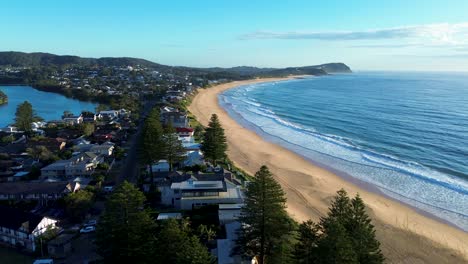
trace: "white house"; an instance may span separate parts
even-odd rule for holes
[[[18,246],[24,248],[29,251],[36,251],[36,238],[50,228],[56,228],[57,220],[46,217],[39,216],[28,212],[24,212],[18,209],[8,207],[0,206],[0,228],[0,241],[11,246],[16,247]]]
[[[77,116],[64,116],[62,119],[65,123],[72,124],[72,125],[79,124],[83,123],[83,116],[81,115]]]
[[[107,110],[105,111],[100,111],[99,114],[104,118],[113,119],[118,117],[119,115],[119,111],[117,110]]]

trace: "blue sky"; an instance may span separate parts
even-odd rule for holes
[[[78,1],[17,0],[0,2],[0,51],[10,50],[30,52],[38,51],[91,57],[120,56],[140,57],[164,64],[207,67],[212,66],[231,66],[246,65],[276,67],[310,65],[329,62],[343,62],[358,70],[443,70],[468,71],[468,1],[395,0],[389,1],[299,1],[258,1],[252,0],[218,1],[124,1],[82,0]]]

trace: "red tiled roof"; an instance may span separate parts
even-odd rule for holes
[[[183,132],[193,132],[194,130],[193,128],[177,127],[176,130],[178,133]]]

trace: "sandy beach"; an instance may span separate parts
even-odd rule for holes
[[[219,106],[217,95],[225,90],[251,83],[284,80],[288,78],[269,78],[227,83],[206,89],[200,89],[189,108],[191,112],[203,125],[207,125],[210,117],[214,112],[218,115],[225,130],[229,145],[228,154],[231,160],[239,167],[253,175],[263,164],[267,165],[283,187],[287,195],[288,203],[288,211],[296,220],[301,221],[309,219],[317,220],[326,213],[331,199],[339,189],[345,188],[351,196],[359,192],[368,206],[369,211],[377,230],[377,236],[382,245],[381,248],[389,263],[468,263],[468,233],[422,214],[416,210],[398,202],[373,192],[354,183],[347,181],[333,173],[311,163],[300,156],[284,148],[264,140],[254,132],[243,127],[234,120]]]

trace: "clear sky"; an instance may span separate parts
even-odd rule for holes
[[[310,65],[329,62],[343,62],[358,70],[445,70],[468,71],[468,0],[422,1],[416,0],[366,1],[362,0],[336,1],[328,0],[322,1],[304,0],[276,1],[236,0],[150,1],[130,0],[126,1],[84,0],[75,1],[57,0],[8,0],[0,2],[0,51],[46,52],[90,57],[121,56],[140,57],[163,64],[207,67],[212,66],[232,66],[245,65],[275,67]]]

